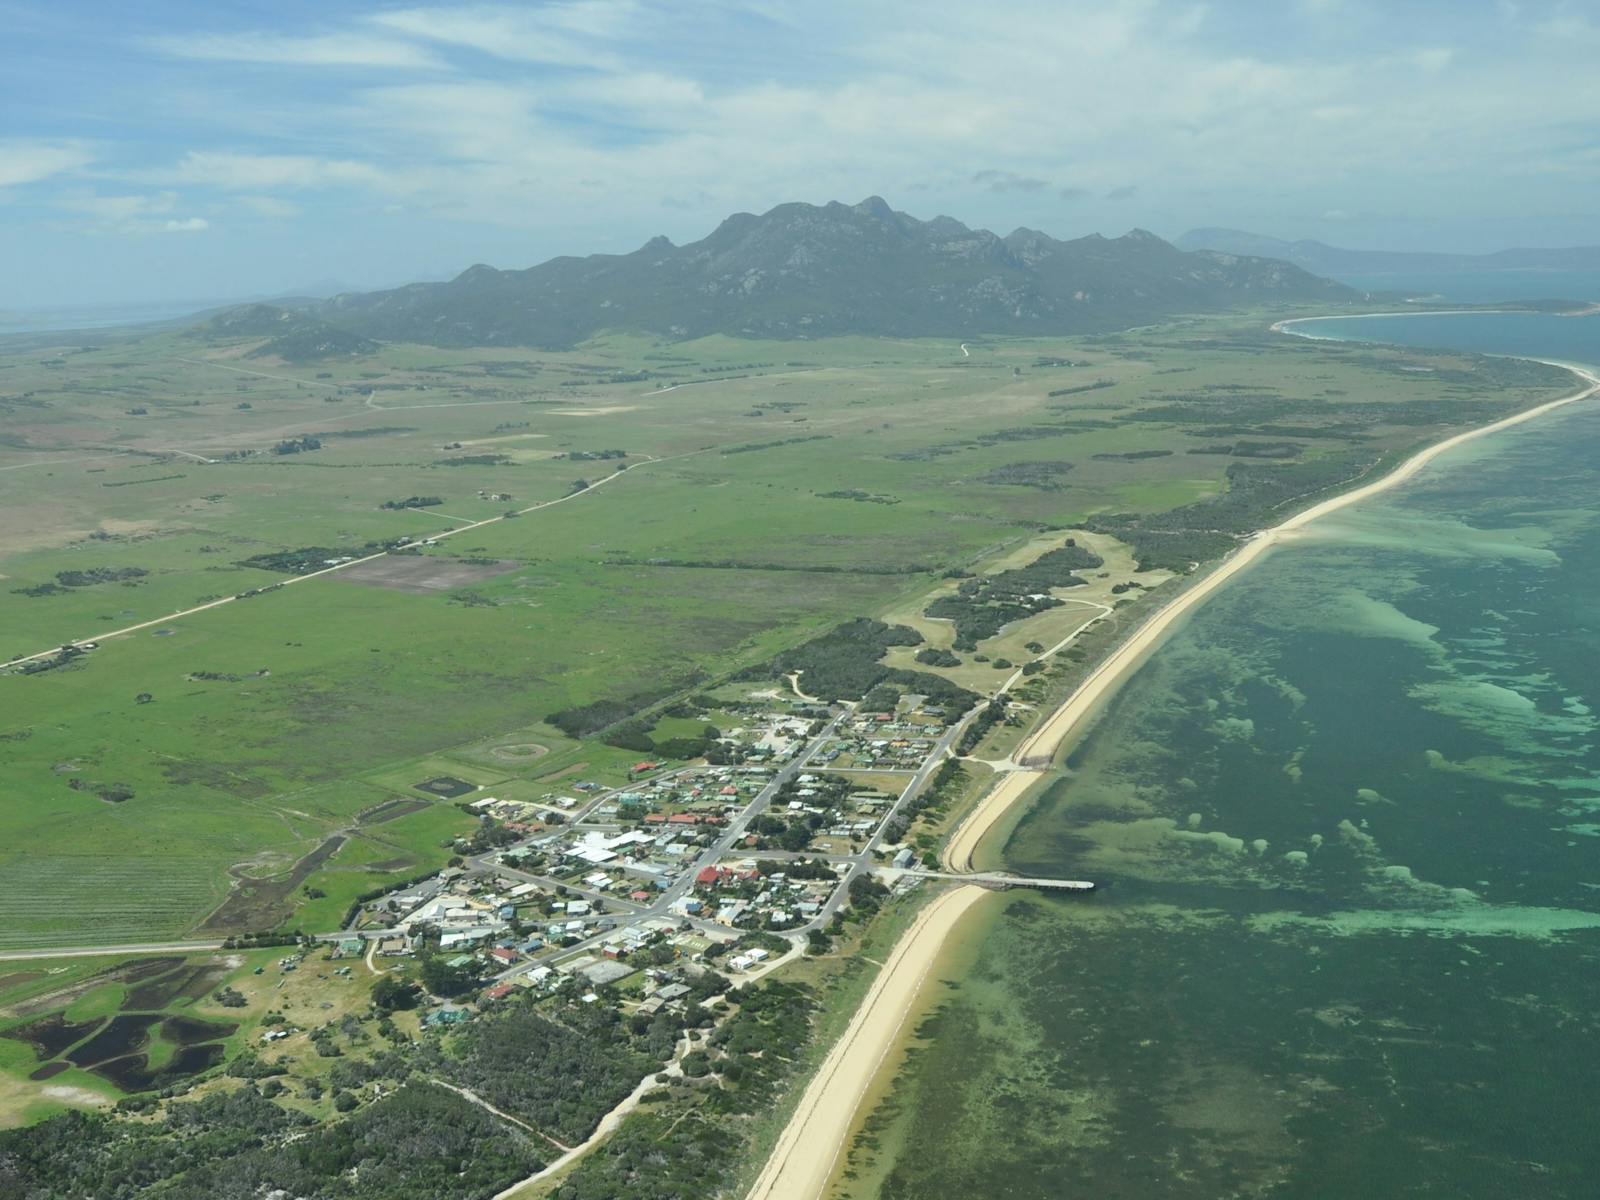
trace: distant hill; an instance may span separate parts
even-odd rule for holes
[[[307,310],[340,327],[372,338],[452,346],[493,345],[571,346],[607,328],[690,338],[711,334],[789,338],[848,334],[967,337],[983,334],[1053,334],[1121,329],[1181,312],[1211,311],[1258,301],[1354,299],[1357,293],[1284,262],[1212,251],[1185,252],[1141,229],[1109,241],[1097,235],[1064,242],[1024,228],[1002,238],[943,216],[921,222],[873,197],[857,205],[786,203],[760,216],[744,213],[727,218],[708,238],[680,247],[659,236],[631,254],[557,258],[523,271],[474,266],[453,280],[337,297]]]
[[[1186,250],[1269,257],[1289,262],[1315,273],[1337,275],[1368,275],[1386,273],[1434,273],[1444,271],[1536,270],[1600,271],[1600,247],[1544,248],[1515,248],[1484,255],[1371,251],[1345,249],[1314,240],[1287,241],[1232,229],[1207,228],[1193,230],[1180,237],[1175,244]]]
[[[257,358],[275,357],[295,364],[369,354],[378,348],[377,342],[304,313],[269,304],[253,303],[225,309],[194,327],[192,335],[210,340],[260,337],[267,340],[247,352],[246,357]]]

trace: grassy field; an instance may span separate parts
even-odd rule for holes
[[[567,738],[543,720],[563,707],[685,687],[750,666],[846,617],[887,614],[943,636],[920,612],[953,570],[998,569],[1082,521],[1114,513],[1159,513],[1224,492],[1232,465],[1257,463],[1261,445],[1299,465],[1375,459],[1562,390],[1554,375],[1496,376],[1479,360],[1316,344],[1267,333],[1273,313],[1182,321],[1136,334],[1074,339],[954,343],[845,339],[806,343],[605,338],[568,353],[388,346],[367,360],[308,368],[243,357],[248,344],[201,343],[183,334],[0,352],[0,625],[7,659],[152,621],[53,671],[0,673],[0,740],[12,799],[0,815],[0,948],[164,938],[195,931],[235,891],[210,928],[335,922],[358,892],[441,862],[466,820],[446,804],[373,825],[360,815],[442,773],[479,785],[621,779],[637,755]],[[404,536],[424,539],[607,481],[565,501],[349,570],[304,580],[259,558],[315,548],[300,561],[319,564]],[[1018,642],[1060,640],[1082,619],[1067,605],[979,646],[990,659],[1019,657]],[[986,687],[1005,670],[967,661],[951,678]],[[176,610],[288,581],[289,585],[178,619]],[[413,497],[440,500],[423,508],[384,509]],[[307,434],[321,446],[274,454]]]

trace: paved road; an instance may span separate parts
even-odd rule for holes
[[[765,814],[783,787],[796,778],[820,751],[824,744],[835,735],[838,725],[854,710],[847,706],[830,719],[824,728],[801,752],[779,770],[750,804],[736,817],[713,843],[664,895],[667,905],[688,893],[693,884],[694,875],[703,868],[714,865],[729,854],[735,844],[745,836],[749,826],[756,817]]]
[[[730,856],[754,819],[766,812],[783,787],[804,771],[854,709],[845,706],[812,738],[800,754],[783,766],[708,848],[704,849],[649,906],[626,906],[634,910],[617,915],[630,924],[657,918],[688,924],[704,932],[725,935],[733,931],[714,922],[673,912],[672,905],[692,890],[698,872]],[[848,899],[848,882],[856,871],[870,864],[870,852],[876,845],[876,837],[861,854],[848,856],[793,855],[849,864],[849,871],[843,875],[816,919],[782,934],[797,945],[807,931],[826,922]],[[948,731],[921,772],[915,776],[889,815],[893,815],[925,782],[964,722]],[[598,931],[567,949],[565,957],[596,948],[614,936],[615,930]],[[505,979],[527,970],[526,962],[505,971],[496,978]],[[611,904],[624,903],[613,895],[600,896]],[[604,797],[598,797],[585,811],[593,811]],[[789,852],[760,852],[762,858]],[[506,870],[487,863],[485,869]]]
[[[883,843],[886,829],[927,787],[933,776],[950,756],[952,747],[958,741],[974,718],[989,702],[982,701],[945,731],[864,846],[860,853],[847,857],[848,867],[842,876],[839,885],[824,904],[817,917],[794,930],[795,934],[804,935],[827,924],[847,902],[849,885],[859,873],[877,869],[876,855]]]

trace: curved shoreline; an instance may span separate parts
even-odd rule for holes
[[[843,1151],[861,1101],[893,1047],[946,938],[965,913],[988,893],[978,886],[963,884],[939,896],[922,911],[894,947],[849,1024],[816,1071],[747,1196],[747,1200],[813,1200],[824,1192]]]
[[[1159,644],[1178,622],[1235,576],[1280,544],[1293,540],[1311,522],[1401,485],[1441,455],[1465,443],[1514,426],[1600,393],[1600,376],[1585,366],[1551,360],[1535,359],[1571,371],[1584,384],[1574,393],[1524,410],[1478,428],[1465,430],[1421,449],[1379,479],[1322,501],[1253,536],[1198,583],[1176,596],[1106,658],[1052,713],[1018,744],[1010,759],[1015,765],[951,836],[944,859],[955,870],[969,870],[978,844],[1003,817],[1012,802],[1043,775],[1066,740]]]
[[[1171,599],[1107,657],[1088,677],[1013,750],[1008,769],[947,841],[942,859],[952,871],[972,871],[976,849],[1034,784],[1045,778],[1060,748],[1187,615],[1238,574],[1280,544],[1293,540],[1311,522],[1400,485],[1441,455],[1465,443],[1514,426],[1600,393],[1600,373],[1578,364],[1533,359],[1568,370],[1582,382],[1577,391],[1423,447],[1379,479],[1320,502],[1255,535],[1196,584]],[[881,1062],[892,1049],[909,1008],[956,920],[930,920],[952,898],[969,892],[956,917],[983,896],[978,888],[964,887],[937,900],[898,943],[846,1031],[826,1056],[746,1200],[817,1200],[826,1189],[855,1121],[857,1108]],[[1273,331],[1310,338],[1285,327],[1288,321],[1273,324]],[[895,984],[891,977],[909,965],[905,979]],[[842,1068],[854,1051],[863,1061]]]
[[[1498,315],[1525,315],[1566,318],[1600,315],[1600,301],[1593,301],[1583,308],[1560,312],[1547,312],[1526,308],[1484,308],[1428,310],[1408,310],[1388,312],[1349,313],[1287,318],[1274,322],[1268,331],[1315,340],[1359,341],[1367,343],[1367,339],[1335,339],[1300,332],[1290,327],[1311,322],[1400,317]],[[1547,361],[1539,358],[1529,361]]]

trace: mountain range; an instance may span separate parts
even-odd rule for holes
[[[855,334],[886,336],[1048,335],[1116,330],[1187,312],[1213,311],[1266,301],[1345,301],[1359,294],[1284,261],[1207,249],[1186,252],[1141,229],[1110,240],[1097,234],[1065,242],[1023,227],[1004,237],[943,217],[919,221],[873,196],[857,205],[786,203],[760,215],[742,213],[729,217],[705,239],[681,246],[659,236],[630,254],[556,258],[522,271],[475,265],[451,281],[339,296],[300,307],[301,314],[363,338],[453,346],[488,345],[567,348],[605,330],[635,331],[686,339],[710,334],[786,338]],[[308,331],[299,330],[296,340],[316,342]]]
[[[1189,251],[1268,257],[1292,263],[1314,273],[1332,275],[1369,275],[1389,273],[1423,273],[1506,270],[1600,271],[1600,246],[1560,248],[1516,248],[1480,255],[1352,250],[1313,240],[1289,241],[1227,228],[1205,228],[1190,231],[1177,240],[1177,247]]]

